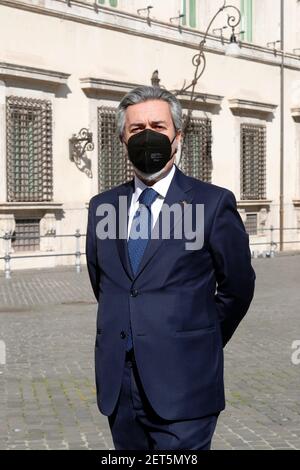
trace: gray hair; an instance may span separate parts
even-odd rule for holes
[[[174,126],[176,131],[182,130],[182,108],[180,103],[176,97],[170,92],[157,86],[139,86],[127,93],[122,99],[117,109],[116,120],[118,136],[122,139],[124,130],[125,122],[125,113],[128,106],[136,104],[150,100],[162,100],[168,103],[170,107],[171,114]]]

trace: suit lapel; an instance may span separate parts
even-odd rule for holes
[[[119,254],[123,267],[130,279],[134,278],[128,254],[127,243],[127,235],[129,214],[129,210],[134,189],[134,179],[127,183],[118,190],[118,198],[115,204],[117,217],[116,220],[116,241]],[[124,198],[121,204],[121,199],[120,199],[121,195]],[[123,213],[125,209],[126,213]]]

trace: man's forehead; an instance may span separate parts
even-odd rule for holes
[[[145,120],[150,120],[154,122],[159,122],[163,121],[168,122],[171,120],[171,114],[169,105],[167,102],[160,100],[151,100],[153,101],[148,101],[129,106],[126,110],[126,121],[130,122],[138,120],[145,123]]]

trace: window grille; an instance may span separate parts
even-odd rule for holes
[[[31,219],[25,219],[16,219],[16,224],[15,231],[12,237],[12,246],[15,251],[36,251],[40,249],[40,219],[33,218]]]
[[[206,182],[211,182],[212,168],[212,157],[211,153],[212,143],[212,139],[211,120],[206,118],[191,118],[186,133],[185,142],[182,151],[182,156],[180,165],[183,172],[188,175],[199,179]],[[184,120],[187,118],[184,115]]]
[[[257,235],[257,214],[251,213],[252,214],[248,213],[249,214],[246,214],[245,228],[248,234],[251,235]]]
[[[117,134],[116,121],[116,111],[114,108],[106,107],[100,107],[98,110],[98,173],[99,193],[123,183],[133,178],[134,173],[133,168],[127,156],[123,146]]]
[[[241,127],[241,199],[245,200],[258,200],[265,199],[266,185],[265,183],[266,175],[265,163],[266,159],[266,130],[265,126],[246,124],[242,124]]]
[[[33,99],[13,96],[9,96],[6,101],[7,119],[7,195],[8,201],[51,201],[53,193],[52,168],[52,118],[51,101],[45,100]]]

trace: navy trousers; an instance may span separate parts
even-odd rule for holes
[[[133,357],[127,355],[124,370],[121,391],[115,408],[112,414],[108,416],[108,420],[114,444],[116,450],[210,450],[212,437],[215,429],[219,413],[216,414],[194,419],[175,421],[166,420],[157,415],[151,406],[146,396],[141,383],[136,365]]]

